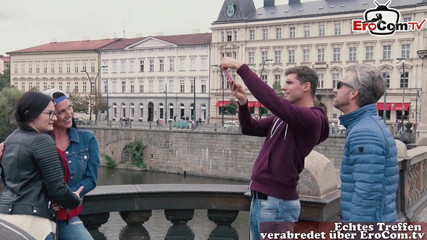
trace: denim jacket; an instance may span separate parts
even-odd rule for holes
[[[70,171],[69,187],[75,192],[80,186],[85,186],[80,196],[83,196],[95,188],[98,174],[98,169],[100,165],[99,152],[97,141],[93,133],[87,130],[71,127],[69,131],[70,144],[65,153],[68,163]]]

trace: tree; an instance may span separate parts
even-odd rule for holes
[[[95,115],[95,119],[99,121],[98,116],[99,112],[101,112],[106,111],[108,107],[105,99],[102,94],[99,90],[94,90],[94,94],[92,96],[92,111]]]
[[[276,93],[281,96],[284,97],[284,94],[282,89],[281,88],[280,81],[274,81],[273,86],[272,86]]]
[[[1,90],[6,87],[10,85],[10,69],[6,69],[2,75],[0,72],[0,90]]]
[[[15,106],[18,100],[23,93],[15,88],[11,87],[7,87],[0,91],[0,110],[1,108],[0,115],[0,141],[3,142],[6,137],[15,129],[17,128],[17,124],[16,124],[14,116]]]
[[[86,98],[87,97],[81,97],[79,93],[75,92],[69,94],[69,98],[72,104],[74,112],[88,112],[88,102]]]
[[[233,120],[233,116],[237,113],[237,109],[238,107],[236,103],[235,103],[233,99],[230,99],[230,103],[225,106],[226,113],[230,114],[232,117]]]

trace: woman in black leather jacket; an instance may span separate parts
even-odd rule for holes
[[[12,228],[18,231],[23,231],[37,239],[53,239],[56,227],[53,221],[53,211],[51,207],[51,201],[55,202],[66,208],[76,208],[81,202],[80,195],[82,188],[73,193],[64,182],[63,172],[60,158],[57,152],[53,138],[46,133],[53,130],[53,124],[56,119],[54,104],[48,96],[38,92],[25,92],[16,105],[15,118],[19,126],[5,141],[1,164],[1,176],[5,188],[0,197],[0,235],[5,236],[11,232],[6,233],[6,229]]]

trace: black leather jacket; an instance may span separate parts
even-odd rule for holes
[[[28,129],[16,129],[5,141],[5,146],[2,160],[5,188],[0,197],[0,213],[11,214],[20,214],[37,215],[46,218],[52,218],[52,211],[50,207],[50,200],[57,203],[66,208],[72,209],[77,207],[81,201],[69,188],[64,182],[63,171],[61,167],[62,162],[56,148],[53,138],[47,134],[43,133],[38,133],[30,128]]]

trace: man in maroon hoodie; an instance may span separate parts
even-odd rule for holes
[[[297,190],[299,175],[304,167],[304,159],[312,150],[314,146],[325,140],[329,134],[329,125],[327,116],[321,108],[314,106],[314,97],[318,81],[318,77],[315,71],[308,67],[304,66],[287,69],[285,83],[282,89],[286,94],[284,98],[280,96],[262,80],[245,64],[235,59],[226,57],[220,62],[220,68],[224,70],[229,68],[236,70],[254,97],[274,114],[270,117],[258,120],[253,119],[249,110],[247,97],[244,89],[241,84],[229,80],[232,92],[239,102],[239,119],[243,134],[248,135],[266,137],[264,144],[255,162],[252,173],[250,188],[252,195],[249,224],[251,240],[259,239],[259,223],[264,222],[297,222],[301,207]]]

